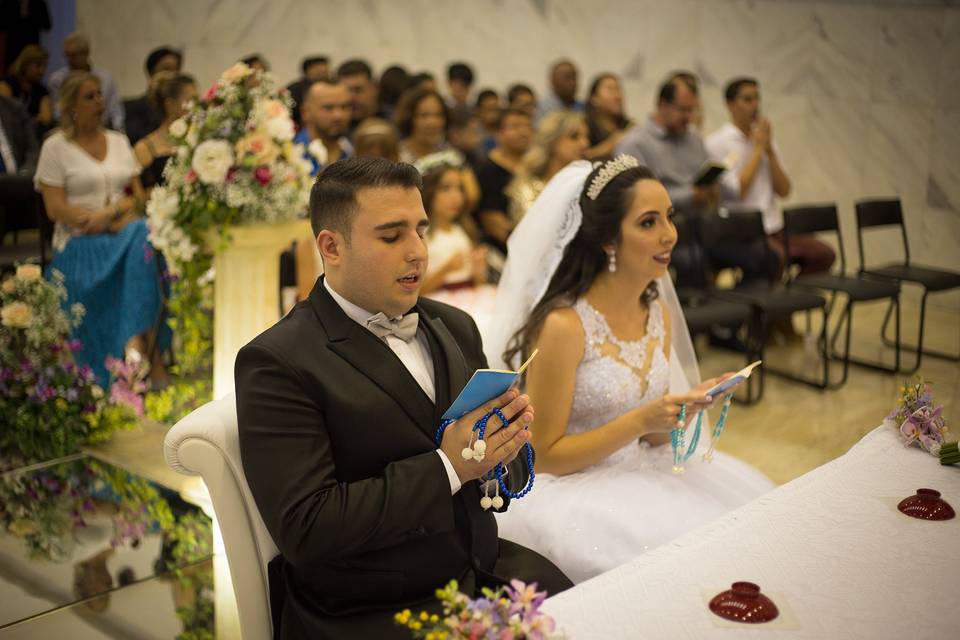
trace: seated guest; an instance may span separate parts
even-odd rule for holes
[[[344,62],[338,67],[336,76],[338,81],[346,86],[351,98],[351,114],[350,131],[352,132],[360,122],[369,117],[385,117],[379,110],[378,84],[374,81],[371,68],[366,61],[359,59],[351,59]]]
[[[400,97],[410,88],[410,75],[404,67],[398,65],[394,65],[385,69],[381,74],[379,82],[379,112],[385,120],[391,120]]]
[[[578,70],[571,60],[563,59],[551,66],[549,79],[551,91],[540,103],[540,115],[542,116],[557,110],[566,110],[580,112],[584,112],[584,104],[576,99],[578,87]]]
[[[0,95],[0,181],[16,178],[31,180],[36,170],[39,153],[37,138],[29,115],[23,106],[17,100]]]
[[[670,73],[667,77],[668,82],[675,79],[679,79],[694,88],[695,92],[699,95],[699,80],[695,74],[686,70],[677,70]],[[689,127],[699,131],[703,131],[703,116],[702,105],[698,99],[696,105],[690,118]]]
[[[500,114],[501,108],[500,97],[496,92],[490,89],[484,89],[479,92],[475,106],[475,111],[480,119],[484,131],[483,146],[483,154],[486,155],[496,146],[496,138],[497,124]]]
[[[325,56],[316,56],[303,59],[301,65],[302,77],[286,86],[293,102],[291,115],[298,130],[302,126],[301,115],[301,108],[305,95],[311,84],[321,80],[329,80],[329,59]]]
[[[40,137],[53,126],[53,111],[48,89],[43,82],[49,56],[46,50],[37,45],[27,45],[20,53],[9,69],[9,75],[0,79],[0,95],[16,99],[23,105],[31,118],[36,135]]]
[[[506,241],[516,222],[509,216],[509,201],[505,191],[519,170],[522,159],[529,149],[532,137],[531,119],[526,112],[507,108],[501,114],[498,125],[497,138],[497,145],[490,153],[487,160],[479,169],[477,175],[481,191],[481,198],[477,211],[477,219],[485,242],[502,254],[506,256]]]
[[[438,289],[455,289],[483,284],[486,279],[486,251],[476,247],[472,238],[474,230],[471,219],[464,215],[465,197],[461,173],[457,167],[442,163],[428,170],[423,176],[422,198],[430,224],[425,237],[429,258],[421,291],[423,295]]]
[[[467,101],[474,81],[474,73],[470,65],[463,62],[456,62],[449,65],[447,69],[447,85],[449,94],[448,105],[451,108],[465,108],[469,105]]]
[[[395,123],[401,137],[399,148],[399,158],[401,162],[433,164],[441,159],[461,168],[467,200],[467,210],[472,211],[480,198],[480,191],[476,176],[460,152],[452,148],[446,140],[446,133],[448,118],[448,110],[439,93],[428,89],[411,89],[402,97],[395,114]]]
[[[525,397],[512,390],[490,403],[515,420],[507,429],[488,423],[485,459],[464,461],[461,452],[471,439],[471,427],[488,407],[472,411],[444,431],[439,447],[433,441],[441,416],[475,369],[487,366],[476,325],[465,312],[418,296],[428,257],[423,239],[428,223],[419,193],[420,176],[412,167],[380,160],[350,159],[330,165],[318,176],[311,195],[311,221],[326,271],[307,300],[296,305],[289,315],[241,349],[236,362],[236,392],[240,450],[244,472],[263,520],[279,550],[269,572],[276,638],[409,638],[409,630],[393,623],[394,614],[405,606],[442,614],[434,591],[454,578],[471,598],[483,587],[497,587],[510,578],[536,582],[552,595],[571,583],[544,557],[498,537],[494,515],[480,507],[482,489],[477,479],[501,460],[510,465],[508,479],[518,489],[526,480],[525,463],[513,462],[520,448],[530,437],[526,428],[534,414]],[[389,323],[409,311],[416,311],[396,331]]]
[[[354,131],[352,141],[355,157],[366,158],[381,158],[397,163],[399,156],[399,143],[395,127],[388,121],[378,118],[367,118]]]
[[[53,240],[54,256],[50,267],[64,273],[67,292],[66,309],[78,302],[87,309],[82,324],[75,332],[83,347],[75,356],[80,364],[90,365],[102,386],[109,380],[103,363],[108,354],[121,359],[129,348],[145,356],[153,354],[151,377],[161,384],[166,375],[157,345],[162,349],[169,344],[169,329],[160,325],[162,301],[157,259],[148,244],[146,222],[138,214],[143,195],[138,176],[141,170],[125,135],[101,127],[105,104],[99,78],[91,72],[73,72],[62,81],[59,101],[62,117],[59,130],[43,141],[34,183],[42,195],[47,213],[55,223]]]
[[[350,141],[345,136],[349,122],[351,109],[349,93],[343,84],[326,81],[317,81],[311,85],[306,95],[302,109],[303,126],[294,138],[294,143],[304,144],[304,156],[312,165],[312,175],[316,175],[324,166],[350,156],[353,151]]]
[[[532,118],[535,118],[538,110],[536,95],[532,89],[527,84],[514,84],[509,87],[507,93],[507,99],[508,107],[528,112]]]
[[[156,74],[153,80],[150,98],[158,112],[164,114],[158,128],[139,140],[134,147],[134,152],[138,162],[143,169],[140,175],[141,185],[146,191],[163,182],[163,172],[169,159],[176,151],[169,131],[170,125],[186,113],[187,105],[197,97],[197,88],[194,80],[191,76],[172,71],[164,71]]]
[[[408,90],[421,89],[437,92],[439,91],[435,78],[432,73],[426,71],[422,71],[415,74],[410,77]]]
[[[66,78],[68,74],[74,71],[86,71],[94,74],[99,79],[104,100],[105,107],[102,117],[102,124],[116,131],[124,131],[125,124],[123,107],[115,84],[110,73],[104,69],[94,66],[90,58],[90,43],[86,36],[78,32],[73,32],[64,39],[63,54],[68,66],[56,70],[51,73],[48,83],[50,93],[57,98],[53,103],[54,119],[59,121],[62,117],[59,107],[60,86]]]
[[[468,108],[452,108],[449,113],[449,122],[447,136],[449,144],[463,155],[467,163],[475,171],[486,157],[482,152],[482,142],[483,134],[482,125],[479,118],[473,110]]]
[[[506,191],[509,198],[509,207],[508,212],[515,225],[519,222],[553,176],[570,163],[584,158],[589,146],[587,127],[583,114],[566,111],[550,113],[540,121],[529,150],[524,157],[517,175],[509,184]]]
[[[264,56],[259,53],[255,53],[242,58],[240,61],[248,66],[252,69],[264,73],[270,71],[270,65]]]
[[[787,258],[783,237],[784,219],[776,198],[787,198],[792,184],[782,163],[780,150],[774,141],[770,121],[761,115],[759,85],[753,78],[739,78],[730,82],[725,89],[725,98],[731,121],[706,139],[706,145],[711,157],[732,167],[739,180],[739,192],[737,196],[722,199],[722,203],[730,208],[762,210],[764,226],[770,246],[778,255],[778,273],[782,272],[786,263],[798,263],[803,274],[828,271],[834,262],[835,254],[832,248],[811,234],[793,235],[790,239],[790,254]]]
[[[591,84],[586,109],[587,122],[589,133],[590,148],[587,153],[588,159],[604,159],[611,155],[627,129],[633,124],[624,114],[623,94],[619,78],[611,73],[602,73],[595,78]]]
[[[666,80],[658,94],[656,112],[647,121],[631,128],[616,147],[616,154],[627,153],[651,169],[667,190],[676,210],[691,216],[714,215],[721,197],[735,197],[739,192],[739,183],[736,175],[728,170],[712,185],[700,186],[694,184],[695,178],[710,159],[700,135],[689,128],[690,122],[699,105],[697,87],[681,77]],[[736,267],[742,271],[742,284],[770,281],[774,275],[776,258],[764,241],[758,241],[711,248],[708,253],[710,264],[716,270]],[[682,285],[694,278],[692,257],[677,250],[674,254],[673,264],[677,271],[678,284]]]
[[[146,58],[145,67],[147,78],[147,89],[144,95],[136,98],[124,101],[125,120],[126,132],[131,144],[136,145],[138,141],[157,129],[163,119],[163,113],[155,103],[151,96],[154,80],[160,72],[180,73],[182,66],[182,54],[177,50],[164,46],[151,51]]]

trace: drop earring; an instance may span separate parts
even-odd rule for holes
[[[608,253],[608,271],[611,273],[615,273],[617,269],[616,262],[616,256],[614,252]]]

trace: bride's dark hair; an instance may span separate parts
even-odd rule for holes
[[[582,212],[582,222],[575,236],[565,249],[560,263],[553,275],[544,294],[534,307],[526,321],[509,340],[503,356],[504,362],[515,365],[513,359],[519,354],[522,360],[528,356],[547,316],[555,309],[570,306],[589,289],[598,275],[607,267],[609,258],[602,247],[619,241],[622,221],[632,204],[633,187],[638,181],[657,178],[648,168],[641,166],[622,171],[602,189],[595,201],[586,196],[586,192],[604,164],[599,164],[587,177],[579,201]],[[655,280],[643,292],[641,300],[648,304],[659,295]]]

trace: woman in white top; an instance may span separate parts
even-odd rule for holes
[[[461,170],[453,165],[443,163],[430,169],[424,174],[422,196],[425,209],[431,223],[426,238],[429,260],[421,292],[425,294],[438,289],[454,289],[486,283],[486,258],[484,250],[476,247],[464,225],[469,225],[470,221],[464,216],[465,198]]]
[[[89,72],[72,72],[60,87],[61,128],[43,143],[34,182],[42,195],[48,216],[55,222],[51,268],[63,272],[68,295],[65,306],[80,302],[86,309],[83,323],[75,332],[83,347],[75,355],[78,363],[92,368],[102,385],[110,381],[103,362],[108,354],[122,359],[128,347],[146,355],[156,343],[162,350],[170,343],[170,334],[162,320],[162,280],[156,257],[148,242],[146,222],[138,215],[143,193],[137,176],[141,170],[125,135],[102,128],[101,119],[105,107],[99,79]],[[165,375],[160,357],[154,358],[152,375],[155,381]]]

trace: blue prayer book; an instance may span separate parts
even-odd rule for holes
[[[517,371],[512,371],[489,369],[480,369],[475,372],[453,403],[442,416],[443,420],[451,419],[456,420],[485,403],[500,396],[518,383],[523,373],[537,354],[539,350],[535,350]]]

